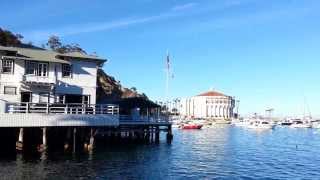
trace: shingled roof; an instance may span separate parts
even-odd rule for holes
[[[12,58],[16,58],[28,60],[43,61],[51,62],[66,63],[70,63],[64,59],[63,57],[68,57],[73,58],[78,60],[85,59],[103,62],[107,61],[106,60],[97,56],[87,55],[80,53],[75,52],[71,53],[58,53],[53,51],[41,49],[22,48],[16,47],[8,47],[0,46],[0,51],[8,51],[17,52],[18,56],[19,57],[10,57]]]

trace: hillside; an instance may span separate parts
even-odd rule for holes
[[[113,77],[107,74],[101,69],[98,70],[97,81],[97,103],[111,103],[118,100],[125,98],[139,97],[147,99],[149,98],[144,94],[139,94],[137,91],[133,90],[134,88],[131,89],[123,87],[122,86],[119,81],[118,81]]]

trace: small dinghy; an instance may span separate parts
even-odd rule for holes
[[[182,126],[182,129],[201,129],[202,127],[202,125],[194,124],[186,124]]]

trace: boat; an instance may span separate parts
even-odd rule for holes
[[[295,128],[311,128],[312,126],[312,124],[308,121],[297,120],[293,121],[293,122],[290,126],[290,127]]]
[[[273,129],[275,125],[271,123],[270,122],[263,119],[254,119],[256,120],[252,120],[247,126],[248,128],[253,129]]]
[[[239,118],[241,119],[233,119],[231,123],[231,124],[235,126],[242,127],[247,126],[249,124],[249,120],[247,119]]]
[[[180,125],[178,124],[172,124],[172,128],[176,129],[180,128]]]
[[[288,126],[292,125],[292,122],[286,121],[284,121],[279,124],[283,126]]]
[[[311,127],[316,129],[320,129],[320,120],[315,120],[317,121],[313,121]]]
[[[184,129],[201,129],[203,125],[197,124],[184,124],[184,126],[183,124],[181,128]]]
[[[303,115],[302,119],[294,119],[292,125],[291,123],[290,127],[295,128],[311,128],[312,126],[312,118],[310,110],[309,112],[309,107],[307,103],[306,97],[304,97],[304,108]],[[306,108],[307,106],[307,110],[309,115],[307,117],[305,114]]]
[[[277,125],[282,126],[290,126],[292,124],[293,120],[292,118],[288,117],[285,118],[277,122]]]

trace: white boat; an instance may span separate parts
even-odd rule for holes
[[[249,125],[249,120],[247,119],[240,118],[242,119],[233,119],[231,123],[232,125],[240,127],[244,127],[248,125]]]
[[[179,127],[182,125],[177,124],[172,124],[172,128],[175,129],[181,128]]]
[[[292,125],[292,121],[293,122],[291,118],[286,118],[280,121],[278,121],[278,125],[284,126],[288,126]]]
[[[311,128],[312,126],[312,124],[308,121],[297,120],[293,121],[293,122],[290,126],[290,127],[295,128]]]
[[[320,129],[320,120],[317,120],[311,123],[313,124],[311,126],[313,127],[311,128]]]
[[[295,128],[311,128],[312,126],[312,118],[310,110],[309,112],[309,107],[307,103],[306,97],[304,97],[304,110],[302,119],[293,119],[292,121],[292,125],[291,123],[290,127]],[[309,115],[307,116],[305,115],[306,107]]]
[[[262,119],[254,119],[256,120],[252,120],[247,126],[248,128],[253,129],[273,129],[275,125],[272,123],[266,120]]]

